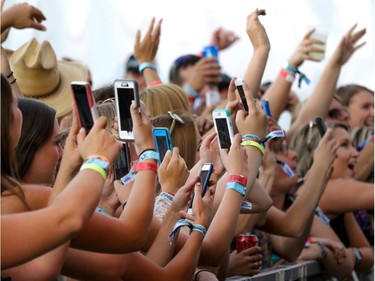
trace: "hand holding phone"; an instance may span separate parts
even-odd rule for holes
[[[168,150],[173,150],[173,147],[170,133],[168,128],[162,127],[155,127],[157,128],[153,128],[153,135],[156,148],[156,150],[159,154],[160,159],[160,163],[163,161],[164,157]]]
[[[135,102],[139,112],[140,110],[140,103],[138,89],[138,85],[136,80],[114,80],[114,91],[115,95],[117,116],[119,121],[118,124],[118,128],[119,136],[121,140],[134,140],[133,132],[133,124],[130,112],[130,107],[133,99]]]
[[[243,105],[245,111],[248,112],[249,110],[248,105],[247,103],[245,94],[243,88],[243,80],[241,79],[236,79],[235,81],[235,85],[240,96],[241,101]]]
[[[212,112],[213,121],[214,121],[215,130],[217,134],[220,149],[230,149],[231,144],[232,144],[234,133],[233,134],[233,129],[229,111],[225,109],[217,109]]]
[[[94,121],[98,118],[98,114],[94,98],[92,93],[90,83],[83,81],[71,81],[71,87],[74,100],[76,109],[77,109],[79,116],[79,126],[85,128],[89,132],[94,125]]]
[[[131,163],[130,152],[128,145],[126,143],[122,143],[122,147],[114,163],[114,168],[115,178],[116,180],[120,180],[126,175],[129,173],[131,167]]]
[[[210,177],[213,171],[214,165],[211,163],[204,163],[201,168],[198,178],[198,182],[200,182],[202,187],[202,192],[201,196],[203,197],[205,194],[207,190],[207,188],[209,184]],[[190,209],[192,206],[192,205],[194,197],[194,191],[193,194],[190,204]]]

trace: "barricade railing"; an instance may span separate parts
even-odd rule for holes
[[[323,280],[321,279],[323,272],[322,267],[318,261],[313,260],[311,261],[307,261],[290,264],[279,266],[264,270],[258,274],[251,277],[245,276],[234,276],[226,278],[226,281],[281,281],[304,280]]]

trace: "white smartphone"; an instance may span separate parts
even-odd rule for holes
[[[127,141],[134,140],[133,132],[133,124],[130,111],[130,107],[133,99],[134,99],[139,110],[140,108],[140,104],[137,81],[133,80],[114,80],[114,89],[116,104],[116,108],[118,120],[118,125],[119,139]]]
[[[217,109],[212,112],[212,113],[215,129],[218,139],[220,149],[230,149],[233,140],[233,136],[234,136],[232,123],[230,117],[230,113],[228,110],[224,109]]]
[[[92,93],[90,84],[85,81],[71,81],[71,87],[74,100],[76,109],[77,109],[79,116],[79,123],[80,127],[84,127],[87,131],[90,131],[94,124],[94,121],[98,118],[98,114],[94,98]]]

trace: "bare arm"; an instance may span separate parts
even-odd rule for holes
[[[366,29],[362,29],[354,33],[353,32],[357,25],[354,25],[342,39],[329,61],[323,72],[321,77],[319,80],[317,85],[306,103],[302,107],[297,119],[293,125],[292,133],[309,121],[317,116],[326,117],[334,94],[335,92],[337,83],[342,66],[349,60],[356,50],[362,47],[365,43],[360,44],[356,46],[355,45],[364,35],[366,33]],[[288,138],[290,138],[292,134],[288,133]]]
[[[253,94],[256,95],[258,92],[261,81],[265,68],[267,62],[270,49],[270,43],[266,31],[263,26],[260,22],[258,17],[261,15],[266,15],[265,10],[260,10],[256,9],[256,11],[247,16],[247,23],[246,30],[250,40],[253,46],[253,55],[248,65],[244,75],[244,80]]]

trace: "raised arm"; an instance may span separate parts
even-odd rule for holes
[[[365,43],[358,44],[357,42],[367,33],[365,28],[355,32],[354,31],[358,24],[355,24],[345,35],[340,42],[326,66],[323,71],[322,75],[308,100],[302,107],[296,121],[292,126],[288,133],[288,138],[290,138],[293,133],[306,123],[317,116],[326,117],[336,89],[337,83],[340,73],[342,67],[358,49],[362,47]]]
[[[160,40],[162,19],[159,20],[155,27],[155,18],[152,18],[147,32],[141,41],[141,31],[139,30],[137,31],[135,40],[134,49],[134,55],[138,62],[147,85],[149,86],[158,84],[162,83],[157,71],[155,63],[155,59],[158,49]]]
[[[259,16],[266,15],[265,10],[260,10],[256,9],[254,12],[247,16],[247,20],[246,31],[251,42],[253,47],[253,54],[244,74],[244,80],[247,84],[249,88],[252,93],[257,94],[259,89],[259,88],[265,68],[267,62],[270,49],[270,43],[265,29],[259,20]]]

